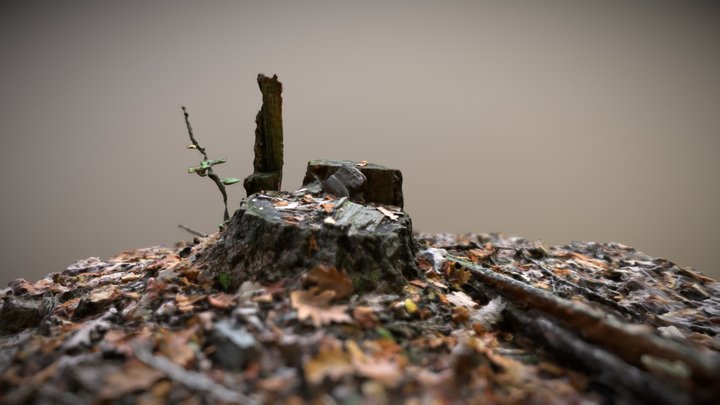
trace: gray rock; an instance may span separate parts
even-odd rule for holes
[[[229,321],[223,320],[215,324],[213,332],[212,339],[217,348],[215,355],[216,360],[225,367],[234,370],[243,370],[248,362],[257,359],[260,355],[260,348],[254,337],[244,327],[236,326]]]
[[[42,299],[37,299],[18,297],[10,295],[5,297],[4,303],[0,309],[0,334],[15,333],[27,328],[38,326],[41,322],[46,313],[46,302]]]

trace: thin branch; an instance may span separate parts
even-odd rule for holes
[[[193,129],[189,120],[189,114],[187,111],[185,106],[181,106],[184,116],[188,132],[192,145],[194,145],[197,150],[201,152],[206,160],[208,160],[208,157],[206,153],[204,148],[202,148],[194,137]]]
[[[178,227],[196,236],[201,237],[206,237],[207,235],[201,232],[200,232],[188,227],[181,224],[179,224]]]
[[[206,174],[217,186],[223,197],[224,209],[223,221],[225,222],[229,221],[229,215],[227,205],[227,200],[228,198],[225,186],[220,177],[215,174],[211,166],[205,169]],[[188,132],[192,144],[204,157],[205,162],[209,160],[205,150],[198,142],[195,138],[192,127],[190,123],[189,116],[185,106],[182,106],[182,108]]]

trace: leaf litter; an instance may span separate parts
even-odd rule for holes
[[[425,272],[423,279],[409,280],[402,294],[355,294],[351,280],[342,269],[321,266],[298,277],[265,286],[248,280],[235,292],[220,291],[212,275],[194,265],[196,259],[219,239],[216,234],[171,248],[157,247],[127,251],[109,259],[87,258],[34,283],[19,279],[0,292],[0,402],[5,403],[301,403],[594,403],[654,400],[658,403],[689,403],[717,399],[720,371],[713,375],[720,344],[720,283],[700,273],[641,253],[625,245],[581,242],[552,247],[500,235],[418,234],[417,266]],[[602,333],[618,333],[605,339],[586,328],[588,319],[596,319]],[[570,330],[588,334],[582,340]]]

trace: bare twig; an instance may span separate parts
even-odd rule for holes
[[[214,173],[211,165],[205,169],[205,174],[215,183],[222,195],[224,206],[224,214],[223,219],[226,223],[229,219],[229,215],[227,205],[227,193],[222,179]],[[193,149],[197,149],[203,156],[205,161],[209,161],[206,151],[197,141],[194,136],[194,132],[190,123],[189,116],[185,106],[181,106],[182,109],[191,143]],[[203,176],[200,172],[197,173]]]
[[[203,374],[187,370],[177,365],[166,358],[161,356],[155,356],[146,348],[139,344],[133,344],[132,347],[136,358],[147,365],[162,372],[168,376],[168,378],[191,389],[208,393],[218,400],[223,402],[245,404],[258,404],[259,402],[254,399],[235,391],[229,389],[223,385],[217,383]]]
[[[178,227],[196,236],[201,237],[206,237],[207,235],[201,232],[188,227],[181,224],[179,224]]]

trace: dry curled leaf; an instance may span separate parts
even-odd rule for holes
[[[316,286],[319,290],[329,290],[334,291],[335,295],[333,299],[339,300],[349,296],[354,291],[354,287],[351,281],[345,272],[339,271],[334,267],[323,266],[319,266],[309,272],[305,277],[305,282]]]
[[[351,317],[346,313],[347,305],[329,305],[335,296],[335,292],[331,290],[320,291],[319,289],[314,288],[310,290],[300,290],[291,292],[291,299],[292,307],[297,310],[299,320],[311,319],[315,327],[317,327],[334,322],[338,323],[351,322]]]
[[[230,308],[233,304],[233,299],[234,299],[233,295],[228,294],[224,293],[219,293],[212,295],[208,296],[208,302],[212,307],[220,309],[225,309]]]
[[[382,213],[384,215],[390,219],[394,221],[398,219],[398,213],[396,212],[391,211],[381,206],[377,206],[376,209]]]
[[[330,348],[321,348],[315,356],[304,364],[304,368],[305,374],[309,382],[316,385],[321,383],[326,376],[336,381],[344,376],[353,372],[354,368],[351,362],[350,356],[339,347],[332,347]]]
[[[477,304],[465,293],[461,291],[456,291],[445,295],[448,301],[455,306],[459,306],[471,308],[475,307]]]
[[[146,389],[150,387],[159,379],[165,375],[161,372],[149,367],[138,361],[134,361],[127,364],[117,371],[109,373],[105,376],[105,383],[99,394],[102,399],[113,399],[135,391]]]
[[[358,374],[376,381],[386,386],[391,387],[395,386],[403,379],[403,372],[397,363],[389,360],[384,359],[374,360],[374,359],[368,362],[355,362],[354,365]]]

